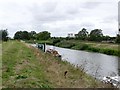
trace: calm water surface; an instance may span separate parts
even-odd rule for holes
[[[113,56],[97,53],[89,52],[77,50],[74,50],[63,48],[52,46],[47,45],[46,48],[47,49],[53,49],[58,51],[61,56],[62,54],[62,60],[65,60],[71,63],[72,64],[80,66],[82,66],[82,68],[84,68],[86,72],[87,73],[95,77],[100,79],[101,78],[104,76],[113,76],[118,75],[118,61],[120,58],[116,57],[118,56]]]

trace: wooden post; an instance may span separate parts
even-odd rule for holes
[[[120,77],[120,59],[118,59],[118,74]]]
[[[44,52],[46,52],[46,43],[44,43]]]

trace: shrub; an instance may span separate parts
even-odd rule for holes
[[[60,42],[55,45],[60,47],[67,48],[71,48],[76,45],[74,43],[66,42]]]
[[[99,52],[101,50],[99,48],[89,47],[88,50],[95,52]]]
[[[60,39],[54,39],[53,41],[53,45],[54,45],[59,42],[60,42]]]
[[[84,44],[82,46],[81,44],[80,50],[86,50],[90,47],[88,45]]]
[[[19,75],[15,78],[18,79],[26,79],[28,77],[24,75]]]
[[[88,50],[89,46],[90,45],[84,44],[80,44],[78,45],[77,45],[74,47],[73,48],[80,50]]]
[[[114,50],[110,49],[101,49],[100,52],[106,54],[110,55],[114,55],[119,56],[120,52],[119,54],[119,51]]]

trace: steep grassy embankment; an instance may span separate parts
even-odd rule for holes
[[[0,40],[0,89],[2,89],[2,42]]]
[[[57,59],[51,55],[49,54],[44,53],[41,51],[35,48],[24,43],[23,43],[16,41],[10,41],[6,42],[1,43],[3,44],[2,63],[2,82],[3,88],[41,88],[39,87],[47,88],[52,87],[50,88],[61,87],[66,87],[73,88],[78,87],[80,88],[85,87],[83,88],[92,87],[90,88],[97,87],[111,87],[110,85],[106,85],[94,79],[85,73],[81,70],[77,68],[75,68],[67,62],[63,62],[63,61]],[[64,72],[67,71],[68,71],[66,78],[64,76]]]

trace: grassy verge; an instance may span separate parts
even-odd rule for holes
[[[2,89],[2,42],[0,40],[0,89]]]
[[[10,88],[19,87],[21,88],[26,87],[50,87],[50,84],[45,77],[45,76],[42,70],[42,67],[39,60],[37,59],[35,54],[32,49],[31,49],[27,47],[22,43],[14,41],[10,41],[8,42],[4,42],[3,45],[3,51],[2,56],[3,54],[2,62],[3,66],[2,64],[2,75],[3,81],[2,79],[3,83],[2,81],[3,88],[6,87],[4,88],[12,87]]]
[[[112,44],[100,43],[90,42],[86,42],[75,40],[66,40],[59,42],[55,44],[56,46],[66,48],[74,49],[79,50],[83,50],[95,52],[104,53],[105,54],[119,56],[120,58],[120,50],[118,50],[118,45],[116,44]]]
[[[77,87],[82,88],[87,88],[102,87],[106,88],[111,87],[110,85],[106,85],[96,80],[90,76],[88,75],[83,71],[77,68],[76,68],[69,63],[64,61],[59,60],[54,57],[50,54],[43,53],[43,52],[35,48],[20,42],[16,41],[10,41],[6,42],[3,42],[3,48],[2,58],[3,56],[2,63],[2,74],[3,83],[2,81],[3,88],[32,88],[30,87],[38,88],[42,87],[43,88],[56,88],[54,87],[61,88],[59,87],[73,88]],[[69,71],[68,72],[65,79],[64,75],[64,72],[67,71]]]

